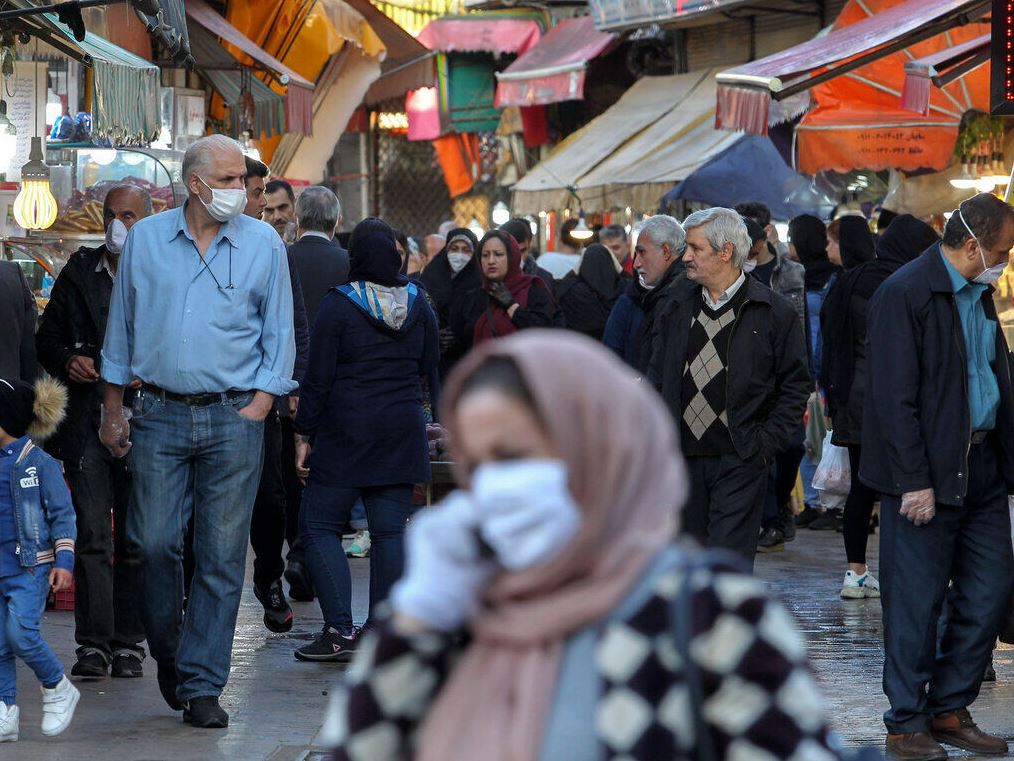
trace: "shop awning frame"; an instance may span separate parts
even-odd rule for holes
[[[782,100],[959,26],[980,20],[990,9],[990,0],[908,0],[900,4],[765,58],[719,73],[717,125],[721,128],[745,130],[757,134],[767,134],[768,108],[771,100]]]
[[[905,63],[905,81],[901,99],[901,108],[928,115],[930,109],[931,87],[943,88],[989,62],[991,50],[991,35],[987,34],[923,58],[911,60]]]
[[[514,54],[520,55],[536,45],[543,33],[543,26],[532,17],[520,17],[490,13],[445,17],[433,20],[421,31],[417,38],[428,49],[443,53],[485,52],[498,56]]]

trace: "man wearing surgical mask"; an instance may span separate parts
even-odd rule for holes
[[[98,438],[102,389],[99,379],[100,355],[113,286],[126,235],[135,222],[152,214],[152,199],[145,190],[129,184],[112,187],[104,199],[105,242],[96,248],[83,248],[73,255],[57,279],[36,335],[37,355],[46,371],[66,384],[69,392],[68,415],[46,447],[63,462],[73,495],[79,533],[75,579],[79,602],[75,609],[75,636],[78,646],[72,676],[82,678],[141,677],[145,654],[140,643],[145,639],[138,612],[137,559],[121,529],[113,536],[110,511],[118,528],[126,525],[131,480],[124,460],[113,458]]]
[[[124,245],[111,298],[100,372],[105,383],[100,440],[117,459],[131,452],[132,500],[126,527],[128,541],[139,549],[142,571],[142,620],[165,702],[195,728],[225,728],[230,718],[218,701],[230,673],[232,644],[242,588],[251,515],[262,466],[264,423],[277,398],[296,391],[293,298],[284,244],[273,228],[246,215],[245,160],[239,143],[223,135],[212,135],[196,140],[184,154],[180,178],[189,195],[184,205],[137,222]],[[192,515],[195,570],[183,623],[183,528]],[[128,419],[124,406],[124,390],[134,377],[142,382]]]
[[[859,479],[882,495],[880,567],[885,646],[884,688],[891,705],[885,716],[888,754],[899,759],[946,759],[943,743],[981,754],[1006,754],[1006,741],[977,729],[967,710],[977,697],[994,641],[1008,606],[1014,572],[1007,495],[1014,492],[1014,389],[1009,349],[997,319],[992,286],[1008,262],[1014,242],[1014,209],[992,195],[983,193],[963,202],[946,223],[943,239],[889,277],[875,292],[869,309],[866,387]],[[950,611],[944,624],[938,623],[945,593]]]

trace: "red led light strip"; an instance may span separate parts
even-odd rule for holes
[[[1010,101],[1014,100],[1014,2],[1006,2],[1006,12],[1004,32],[1005,64],[1005,100]]]

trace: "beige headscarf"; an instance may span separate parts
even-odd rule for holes
[[[656,393],[632,379],[627,367],[600,345],[577,334],[546,330],[529,330],[506,339],[486,342],[460,364],[447,384],[442,417],[453,436],[457,427],[454,413],[464,381],[490,356],[508,356],[516,363],[534,399],[542,421],[568,466],[571,494],[582,509],[582,529],[562,553],[544,565],[495,577],[485,594],[486,607],[471,623],[474,639],[436,699],[422,728],[419,761],[536,761],[552,701],[566,637],[613,611],[660,550],[673,539],[688,487],[670,413]],[[458,471],[459,483],[467,483],[467,474]]]

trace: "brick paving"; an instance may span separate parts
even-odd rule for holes
[[[291,651],[321,628],[318,605],[294,603],[296,622],[293,632],[282,636],[268,633],[261,624],[261,609],[249,589],[249,577],[241,608],[230,682],[222,699],[233,720],[227,731],[197,730],[182,724],[180,716],[167,710],[156,688],[153,662],[146,660],[147,674],[143,680],[112,680],[78,683],[83,696],[73,726],[59,738],[44,739],[39,732],[40,700],[34,677],[19,665],[19,686],[22,711],[22,741],[0,747],[0,761],[269,761],[318,761],[322,749],[315,744],[329,690],[339,671],[334,665],[297,663]],[[758,556],[756,572],[790,608],[809,639],[811,655],[827,697],[834,726],[850,744],[883,745],[882,715],[887,705],[880,686],[882,662],[879,601],[843,601],[837,596],[846,562],[840,533],[803,530],[784,553]],[[997,684],[987,684],[972,710],[981,727],[1014,740],[1014,650],[1005,647],[996,653]],[[73,662],[73,615],[61,612],[48,612],[44,626],[47,638],[68,668]],[[359,622],[365,617],[367,560],[352,560],[355,583],[354,615]],[[876,573],[876,538],[871,539],[871,565]],[[954,751],[951,758],[968,760],[976,757]]]

